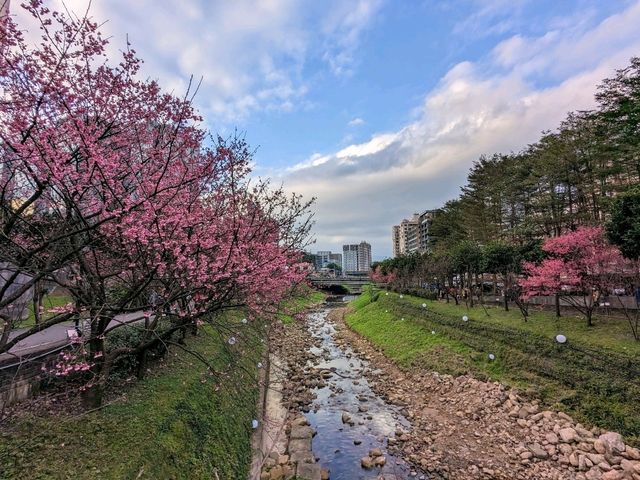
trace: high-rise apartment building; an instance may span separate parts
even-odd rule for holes
[[[401,254],[400,250],[401,246],[400,237],[400,226],[395,224],[392,228],[392,239],[393,257],[397,257]]]
[[[343,273],[368,272],[371,264],[371,245],[363,240],[360,244],[353,244],[343,245],[343,252],[342,256],[343,264]]]
[[[358,272],[368,272],[370,268],[371,264],[371,245],[363,240],[358,246]]]
[[[394,257],[411,254],[417,252],[426,252],[429,247],[429,229],[435,213],[433,210],[427,210],[421,213],[414,213],[410,219],[403,219],[400,224],[392,227],[392,237],[393,253]]]

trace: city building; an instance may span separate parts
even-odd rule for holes
[[[317,270],[324,268],[330,263],[330,259],[331,251],[318,251],[315,256],[315,265]]]
[[[342,253],[343,261],[342,267],[344,275],[345,274],[358,271],[358,244],[352,244],[350,245],[343,245],[343,255]]]
[[[343,245],[342,263],[343,273],[346,274],[359,272],[364,273],[368,272],[371,264],[371,245],[363,240],[360,244],[353,244]]]
[[[400,224],[392,227],[392,237],[393,253],[394,257],[416,253],[423,253],[429,250],[429,231],[435,212],[432,210],[426,210],[421,213],[414,213],[410,219],[403,219]]]
[[[339,253],[333,253],[330,251],[318,251],[314,256],[314,265],[317,271],[319,271],[325,268],[330,264],[334,264],[339,265],[342,269],[342,260],[343,256]]]
[[[392,228],[392,237],[393,253],[393,257],[397,257],[401,254],[400,249],[400,226],[395,224]]]
[[[358,246],[358,272],[368,272],[370,268],[371,264],[371,246],[369,243],[362,241]]]

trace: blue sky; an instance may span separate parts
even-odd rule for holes
[[[481,154],[517,150],[536,140],[542,130],[556,127],[567,111],[592,107],[596,84],[640,52],[640,0],[331,0],[313,1],[277,0],[252,1],[168,0],[94,0],[90,11],[112,37],[113,54],[124,46],[126,35],[145,62],[143,73],[178,93],[184,90],[190,75],[204,80],[196,102],[211,130],[224,135],[238,129],[257,150],[255,175],[270,176],[292,190],[317,198],[315,235],[317,242],[311,249],[341,251],[341,244],[369,240],[376,259],[391,255],[390,227],[415,211],[437,207],[457,194],[471,164]],[[67,0],[66,5],[77,12],[86,9],[87,0]]]

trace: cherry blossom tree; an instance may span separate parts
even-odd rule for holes
[[[624,259],[618,249],[607,242],[602,227],[581,227],[575,231],[553,238],[546,239],[542,248],[548,257],[538,263],[523,262],[525,278],[520,281],[522,296],[526,299],[536,295],[557,295],[563,298],[572,306],[584,315],[588,325],[591,326],[593,314],[601,297],[610,294],[614,288],[620,286],[626,277],[634,272],[634,267],[630,261]]]
[[[90,17],[74,18],[49,10],[40,0],[33,0],[23,7],[39,23],[42,39],[39,45],[29,45],[11,18],[0,24],[0,121],[0,260],[10,268],[0,289],[0,312],[43,280],[54,281],[71,292],[73,304],[9,340],[16,321],[1,313],[0,353],[10,350],[17,342],[57,323],[73,320],[83,327],[94,384],[94,403],[98,403],[110,366],[123,355],[138,355],[157,344],[169,342],[174,333],[215,318],[214,313],[227,308],[245,307],[256,316],[265,313],[305,276],[298,264],[310,227],[309,202],[249,176],[252,152],[242,138],[210,138],[191,102],[197,88],[189,88],[182,98],[164,93],[156,82],[139,79],[140,59],[128,48],[116,65],[106,56],[107,41]],[[126,322],[144,329],[140,343],[105,352],[106,334]]]
[[[370,273],[370,277],[373,282],[377,283],[388,284],[394,281],[396,276],[394,272],[386,270],[383,265],[377,265],[371,269]]]

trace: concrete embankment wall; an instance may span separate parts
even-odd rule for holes
[[[60,351],[67,346],[62,347],[42,353],[36,354],[29,356],[6,359],[0,363],[0,411],[6,407],[19,401],[33,397],[39,392],[45,381],[43,373],[43,368],[48,369],[52,367],[59,358]]]

